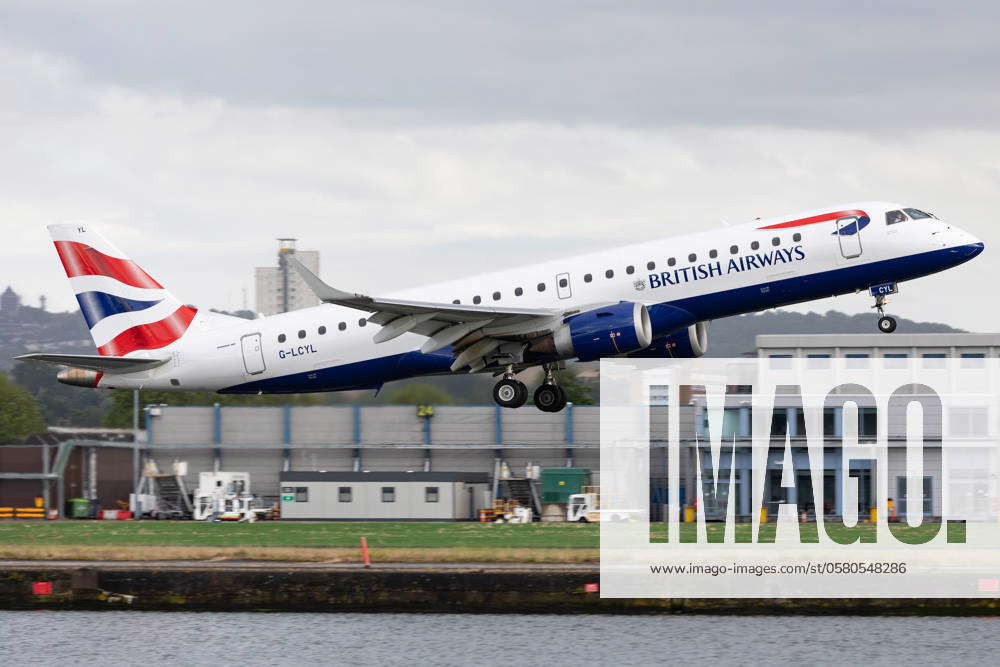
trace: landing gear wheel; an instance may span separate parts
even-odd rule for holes
[[[493,397],[495,402],[502,407],[511,408],[517,408],[522,406],[526,402],[528,395],[528,390],[525,384],[517,380],[510,378],[505,378],[496,383],[493,389]]]
[[[881,333],[891,333],[895,331],[897,327],[897,322],[892,316],[881,316],[878,321],[878,328]]]
[[[565,393],[563,389],[557,385],[553,384],[543,384],[536,389],[534,396],[534,403],[542,412],[558,412],[564,408],[567,402]]]

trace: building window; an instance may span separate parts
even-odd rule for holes
[[[584,275],[584,282],[589,283],[592,281],[592,274],[588,273]]]
[[[361,327],[365,327],[367,323],[367,319],[365,318],[360,318],[358,322],[358,326]]]
[[[876,437],[877,429],[877,408],[873,407],[862,407],[858,409],[858,436],[872,438]]]
[[[430,503],[435,503],[439,502],[439,487],[425,487],[425,502]]]
[[[304,339],[306,335],[306,334],[305,330],[299,330],[298,332],[298,336],[300,339]]]
[[[352,487],[338,487],[338,502],[345,502],[347,503],[352,502]]]
[[[473,297],[473,304],[480,304],[482,300],[481,296],[477,295]]]
[[[793,242],[800,242],[802,237],[800,233],[794,233],[793,236]]]
[[[751,244],[751,249],[754,250],[758,250],[760,245],[758,241],[753,241]]]
[[[327,328],[325,326],[321,325],[322,326],[319,326],[317,331],[319,335],[323,335],[327,332]]]
[[[568,280],[565,278],[561,278],[559,281],[559,287],[564,288],[568,286]]]
[[[514,291],[515,296],[522,296],[523,294],[523,288],[521,287],[517,287]]]
[[[869,355],[866,353],[849,353],[845,354],[846,360],[846,368],[867,368]]]
[[[492,294],[493,301],[497,301],[501,299],[501,294],[498,290]]]
[[[907,476],[897,476],[897,488],[896,505],[897,513],[901,521],[907,517]],[[922,507],[921,508],[923,516],[931,516],[933,512],[933,497],[932,493],[933,483],[931,476],[924,476],[923,480]]]
[[[906,360],[908,356],[906,353],[886,353],[882,355],[884,360],[883,363],[884,367],[888,369],[899,369],[907,367],[907,362]]]
[[[295,487],[295,502],[308,502],[309,491],[308,487]]]
[[[630,265],[626,267],[626,274],[630,275],[634,274],[635,269],[633,265]]]
[[[655,262],[651,261],[646,264],[647,270],[654,270],[656,265],[655,266]]]
[[[769,367],[773,369],[790,369],[793,363],[791,360],[793,356],[792,354],[781,353],[779,354],[769,354]]]
[[[709,253],[709,257],[712,259],[716,258],[718,256],[718,252],[716,249],[712,249]]]
[[[830,368],[831,363],[830,354],[821,353],[807,354],[807,367],[811,369],[823,369]]]
[[[946,355],[945,353],[925,353],[922,355],[923,359],[923,366],[926,368],[944,368],[946,363],[945,361]]]
[[[614,274],[614,270],[608,269],[605,273],[606,278],[609,279],[613,278]]]
[[[540,292],[544,292],[546,288],[545,283],[539,283],[537,286],[537,291]]]
[[[676,259],[672,257],[670,258],[669,258],[667,263],[669,267],[670,266],[674,266],[676,263]]]
[[[383,503],[390,503],[395,502],[395,487],[381,487],[381,498]]]
[[[341,331],[347,330],[346,329],[347,326],[345,322],[340,322],[338,325],[338,329]]]
[[[772,245],[775,246],[779,246],[780,244],[780,238],[778,237],[773,237],[772,240]]]
[[[277,338],[278,342],[283,344],[286,340],[286,335],[284,334],[279,334]]]
[[[698,256],[694,253],[692,253],[688,255],[688,261],[692,263],[696,262]]]
[[[985,368],[985,353],[961,353],[961,368]]]

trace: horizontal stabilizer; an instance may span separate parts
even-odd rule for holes
[[[16,359],[37,361],[107,373],[128,373],[146,370],[157,367],[166,363],[168,359],[131,358],[93,355],[54,354],[42,353],[30,353],[13,357]]]

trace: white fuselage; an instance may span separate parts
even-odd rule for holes
[[[909,219],[889,226],[885,213],[906,207],[885,202],[862,202],[642,243],[400,291],[387,296],[431,302],[588,310],[595,306],[622,301],[639,302],[649,307],[655,338],[674,333],[659,313],[664,304],[685,309],[702,321],[866,289],[870,285],[908,280],[960,264],[983,250],[979,239],[938,218]],[[155,351],[158,358],[170,354],[170,362],[147,372],[102,376],[100,387],[226,391],[240,393],[301,392],[373,387],[398,378],[446,371],[447,350],[435,356],[417,352],[426,338],[412,332],[380,344],[371,340],[379,328],[361,311],[329,304],[254,320],[237,320],[200,310],[186,333],[172,345]],[[871,221],[852,233],[838,232],[838,220],[807,221],[837,211],[863,211]]]

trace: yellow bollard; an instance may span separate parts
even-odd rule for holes
[[[871,507],[870,510],[870,522],[873,523],[877,523],[877,507]]]
[[[684,523],[693,523],[695,520],[695,508],[687,505],[684,509]]]
[[[767,523],[768,512],[767,507],[763,506],[760,509],[760,523]]]

